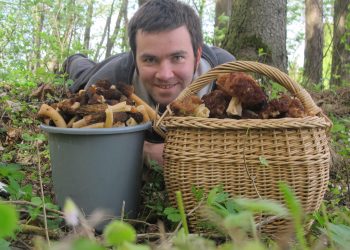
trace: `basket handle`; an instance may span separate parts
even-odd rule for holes
[[[196,94],[198,91],[211,82],[217,79],[219,75],[226,73],[237,72],[248,72],[259,73],[266,76],[275,81],[288,90],[292,94],[296,96],[302,103],[304,107],[307,114],[312,116],[319,115],[324,116],[328,121],[329,119],[323,113],[321,108],[318,107],[313,100],[308,92],[301,86],[289,77],[287,74],[276,68],[262,63],[251,61],[234,61],[225,63],[213,68],[206,73],[202,75],[195,80],[190,85],[185,88],[175,100],[182,101],[185,97]],[[160,118],[155,124],[155,130],[163,136],[166,135],[160,131],[160,125],[162,120],[171,113],[170,107],[168,105],[166,110]]]

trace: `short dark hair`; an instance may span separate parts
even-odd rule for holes
[[[200,19],[192,7],[186,4],[176,0],[149,0],[139,8],[130,20],[128,28],[129,44],[134,55],[135,58],[136,54],[136,35],[138,30],[149,32],[158,32],[172,30],[185,25],[189,32],[195,57],[197,56],[198,49],[203,45],[203,38]]]

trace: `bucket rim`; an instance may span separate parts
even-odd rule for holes
[[[117,134],[130,133],[142,131],[151,128],[151,122],[147,122],[147,123],[131,126],[123,127],[101,128],[63,128],[51,126],[46,125],[42,124],[40,126],[41,129],[46,132],[56,134],[69,134],[86,135],[90,135],[111,134]]]

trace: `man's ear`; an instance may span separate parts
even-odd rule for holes
[[[195,68],[197,69],[198,65],[199,67],[200,60],[202,53],[202,47],[199,47],[197,51],[196,62]]]

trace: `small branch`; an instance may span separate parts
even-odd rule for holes
[[[266,225],[278,219],[282,219],[281,218],[280,216],[272,216],[268,217],[264,220],[256,224],[256,229],[259,230],[265,225]]]
[[[245,141],[244,139],[243,152],[243,157],[245,169],[249,178],[250,178],[253,184],[255,190],[260,199],[262,198],[258,191],[258,190],[255,183],[254,179],[251,175],[248,169],[246,161],[246,156],[245,152],[247,137],[249,130],[249,129],[248,127],[246,134]]]
[[[44,228],[39,227],[31,225],[23,224],[19,225],[21,233],[30,234],[34,234],[42,236],[48,236],[53,239],[57,239],[61,238],[62,234],[62,233],[59,229],[55,230],[47,230]]]
[[[46,215],[46,218],[54,220],[54,219],[61,218],[62,218],[63,220],[64,216],[56,215]],[[28,214],[29,217],[30,215],[30,214],[28,210],[24,209],[17,209],[18,212],[22,214]],[[37,217],[43,218],[43,215],[42,214],[38,214]]]
[[[46,213],[46,209],[44,193],[42,181],[41,174],[41,164],[39,152],[39,147],[37,142],[36,145],[37,149],[38,163],[38,172],[40,188],[42,202],[43,208],[44,223],[45,229],[45,234],[46,238],[49,248],[51,247],[49,235],[48,230],[47,217]]]

